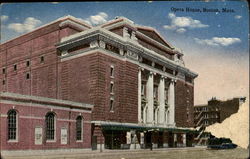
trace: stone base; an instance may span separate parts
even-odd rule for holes
[[[104,150],[105,148],[104,144],[97,144],[97,150]]]
[[[166,148],[168,148],[168,146],[169,148],[168,143],[163,143],[163,147]]]
[[[141,148],[140,144],[130,144],[130,149],[141,149]]]
[[[39,156],[48,155],[55,155],[65,153],[73,153],[71,154],[80,153],[85,153],[93,150],[89,148],[81,149],[83,148],[77,148],[73,149],[69,148],[64,148],[66,149],[55,149],[51,150],[47,149],[41,150],[2,150],[1,153],[2,157],[1,155],[0,158],[6,156],[6,157],[9,156],[9,157],[12,156],[28,156],[35,155]]]
[[[158,148],[158,144],[157,143],[153,143],[153,148]]]

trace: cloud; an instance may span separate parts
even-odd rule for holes
[[[174,13],[170,13],[169,12],[168,17],[171,21],[171,25],[165,25],[163,26],[165,29],[174,30],[178,33],[182,33],[186,31],[187,29],[202,28],[209,27],[209,25],[202,24],[201,21],[193,19],[194,18],[188,17],[177,17]]]
[[[241,42],[242,41],[238,38],[232,38],[218,37],[214,37],[211,39],[203,39],[195,38],[193,39],[197,42],[196,43],[204,45],[215,46],[227,46],[232,45],[232,44]]]
[[[29,17],[25,19],[23,23],[12,23],[7,26],[8,29],[13,30],[16,32],[21,33],[32,31],[34,29],[42,23],[41,21],[37,19],[32,17]]]
[[[6,15],[2,15],[1,18],[2,23],[3,22],[8,20],[9,17]]]
[[[78,18],[80,19],[91,25],[97,25],[102,24],[106,22],[107,22],[108,15],[104,12],[100,12],[96,15],[93,15],[88,17],[88,18],[84,20],[85,19]]]
[[[182,33],[186,32],[186,29],[182,28],[180,28],[175,31],[178,33]]]
[[[234,18],[237,19],[241,19],[243,17],[239,15],[235,15]]]

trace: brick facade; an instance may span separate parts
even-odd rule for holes
[[[0,74],[1,83],[0,86],[0,92],[4,92],[13,93],[30,97],[44,97],[58,101],[67,101],[81,103],[87,103],[95,107],[87,112],[80,108],[73,111],[72,106],[68,105],[66,109],[60,109],[57,105],[53,106],[53,111],[56,115],[56,141],[48,144],[44,139],[42,145],[34,145],[34,130],[36,126],[41,126],[44,132],[45,114],[51,110],[46,103],[42,103],[40,107],[33,106],[32,102],[25,105],[20,101],[15,101],[15,104],[0,103],[1,122],[1,149],[7,150],[10,149],[39,149],[62,148],[91,148],[91,141],[93,147],[93,140],[98,143],[104,143],[105,138],[101,126],[95,123],[99,121],[120,123],[139,124],[138,115],[139,111],[138,106],[139,101],[138,96],[139,79],[138,78],[139,70],[144,66],[146,73],[154,72],[155,80],[155,84],[158,85],[162,77],[169,80],[176,78],[174,99],[175,107],[175,121],[177,127],[193,127],[193,85],[192,81],[197,75],[191,72],[192,77],[191,82],[184,79],[179,79],[174,73],[174,69],[181,68],[189,73],[185,67],[177,65],[173,60],[176,53],[155,31],[147,31],[144,29],[138,29],[141,33],[135,34],[136,28],[128,24],[115,27],[108,30],[103,29],[106,25],[102,26],[103,35],[90,35],[97,37],[89,37],[84,34],[86,30],[90,32],[94,30],[92,27],[78,21],[73,18],[64,18],[52,23],[5,43],[0,46],[0,67],[2,70]],[[15,143],[8,142],[7,137],[6,113],[14,106],[18,113],[18,132],[19,140]],[[81,112],[84,120],[83,142],[75,142],[75,119]],[[62,146],[60,139],[60,131],[63,127],[68,129],[68,144]],[[122,131],[120,135],[121,137],[121,143],[125,144],[125,137],[126,131]],[[152,141],[157,142],[159,133],[156,133]],[[124,27],[134,28],[128,32],[124,31]],[[130,39],[128,41],[120,40],[125,36]],[[73,41],[81,36],[85,40]],[[113,100],[113,107],[111,111],[110,104],[112,98]],[[109,34],[115,38],[111,38],[105,35]],[[113,92],[111,92],[111,82],[113,86]],[[114,21],[106,26],[117,23]],[[134,43],[138,46],[128,46]],[[114,71],[111,77],[111,67]],[[167,140],[163,134],[162,140]],[[118,18],[117,22],[124,21]],[[148,61],[143,63],[140,59]],[[152,35],[152,40],[147,39]],[[124,43],[118,43],[119,40]],[[66,43],[70,40],[70,44]],[[167,59],[159,59],[163,57]],[[92,139],[96,135],[96,139]]]
[[[193,108],[194,98],[194,90],[193,86],[183,81],[177,81],[175,87],[175,115],[176,113],[175,117],[176,125],[180,127],[193,127],[194,125]]]

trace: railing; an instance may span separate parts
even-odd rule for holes
[[[196,126],[199,126],[201,122],[201,120],[202,122],[204,117],[202,116],[197,123]]]
[[[199,119],[201,115],[203,112],[201,111],[195,118],[195,119]]]

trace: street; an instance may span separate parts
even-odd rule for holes
[[[89,151],[85,153],[63,154],[50,155],[34,156],[36,155],[30,156],[18,156],[20,157],[14,156],[4,157],[4,159],[34,159],[32,158],[41,159],[167,159],[221,159],[247,159],[249,156],[249,151],[245,149],[240,148],[224,150],[209,150],[205,148],[175,148],[169,149],[171,148],[167,149],[155,149],[152,151],[148,150],[150,149],[144,150],[104,150],[106,151],[100,153],[99,151]]]

